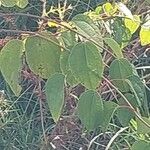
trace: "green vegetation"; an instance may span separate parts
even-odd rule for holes
[[[46,0],[0,0],[0,87],[0,150],[87,150],[142,150],[140,149],[150,150],[150,46],[150,4],[148,0],[123,0],[118,2],[112,1],[85,0],[81,1],[71,0],[58,1]]]

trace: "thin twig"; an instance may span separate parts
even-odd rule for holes
[[[69,50],[65,47],[61,45],[53,40],[50,40],[52,39],[45,36],[41,34],[43,33],[37,32],[26,31],[20,30],[14,30],[4,29],[0,29],[0,33],[13,33],[26,34],[38,36],[44,39],[53,43],[63,49],[68,51]]]
[[[41,124],[42,127],[44,140],[47,146],[47,140],[44,126],[44,120],[43,111],[42,98],[41,99],[42,95],[42,92],[41,81],[39,78],[39,86],[38,84],[39,88],[38,86],[39,94],[40,94],[39,97],[40,110]]]
[[[20,30],[16,30],[4,29],[0,29],[0,33],[16,33],[23,34],[36,35],[37,33],[36,32],[26,31]]]
[[[114,141],[119,135],[121,133],[130,127],[123,127],[125,128],[121,128],[111,139],[107,145],[105,149],[105,150],[109,150],[110,147]]]
[[[38,19],[43,20],[47,22],[50,21],[59,25],[60,26],[61,26],[77,34],[85,39],[87,39],[87,40],[92,42],[97,46],[108,52],[110,54],[112,55],[110,56],[116,57],[114,54],[102,46],[100,45],[96,42],[90,38],[87,37],[80,33],[76,30],[71,28],[64,24],[63,24],[59,21],[58,21],[45,17],[38,16],[30,14],[20,13],[9,13],[3,14],[5,13],[0,13],[0,17],[15,16],[25,16]]]
[[[92,145],[95,141],[95,140],[104,134],[104,133],[100,133],[100,134],[94,137],[90,142],[88,146],[88,149],[86,150],[90,150],[90,149]],[[105,134],[110,134],[112,132],[106,132]]]
[[[43,2],[42,8],[43,6],[42,13],[42,17],[45,17],[46,13],[46,5],[47,1],[45,0],[41,0],[41,2]]]

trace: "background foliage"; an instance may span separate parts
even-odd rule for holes
[[[150,101],[149,74],[150,70],[149,35],[150,31],[149,14],[149,1],[139,1],[133,0],[116,3],[118,8],[114,5],[114,1],[107,1],[89,0],[47,1],[33,0],[25,1],[17,0],[11,1],[5,0],[1,0],[0,15],[0,47],[1,45],[0,66],[1,71],[0,80],[0,149],[4,150],[19,149],[34,149],[47,150],[51,149],[64,150],[92,149],[96,150],[101,149],[112,149],[116,150],[125,149],[137,150],[143,148],[149,150],[150,140],[150,122],[149,117]]]

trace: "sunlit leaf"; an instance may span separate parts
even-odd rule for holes
[[[117,10],[117,7],[112,5],[112,4],[108,2],[104,4],[103,5],[103,9],[105,13],[109,16],[114,14]]]
[[[142,26],[140,31],[140,35],[141,45],[143,46],[149,44],[150,44],[150,35],[149,37],[150,33],[150,20],[148,21],[144,24]]]
[[[54,22],[50,21],[47,22],[49,23],[47,23],[49,27],[58,27],[58,24]]]
[[[139,27],[140,25],[140,17],[136,15],[132,16],[135,18],[133,19],[125,18],[124,22],[125,20],[125,25],[130,31],[132,35]]]

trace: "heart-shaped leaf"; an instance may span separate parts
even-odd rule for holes
[[[113,82],[119,89],[120,90],[126,92],[130,90],[130,86],[128,84],[125,80],[126,79],[130,76],[133,75],[133,71],[132,66],[128,60],[123,58],[121,59],[117,59],[112,62],[110,66],[110,69],[109,73],[111,78]]]
[[[97,92],[90,90],[85,92],[80,96],[78,106],[78,109],[79,117],[81,121],[88,130],[93,130],[99,126],[103,120],[103,108],[104,110],[102,100]]]
[[[70,55],[69,62],[71,70],[76,79],[82,83],[83,85],[89,89],[96,89],[96,88],[99,84],[102,78],[103,68],[103,64],[102,57],[99,52],[96,46],[91,42],[83,42],[85,43],[80,43],[73,47],[73,48]]]
[[[50,35],[46,37],[48,39],[41,38],[43,37],[36,36],[32,36],[27,38],[25,46],[26,51],[26,56],[27,62],[31,70],[36,74],[43,78],[48,78],[55,73],[60,72],[60,59],[61,49],[58,42],[56,38]]]

